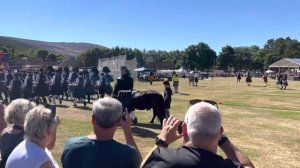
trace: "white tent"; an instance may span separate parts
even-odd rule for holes
[[[266,73],[269,74],[273,73],[275,72],[271,70],[267,70]]]

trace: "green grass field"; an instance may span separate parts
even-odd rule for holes
[[[274,80],[269,80],[269,87],[263,87],[263,83],[261,79],[253,79],[253,83],[250,87],[246,86],[245,82],[237,83],[235,78],[215,78],[211,80],[204,80],[199,82],[197,87],[189,86],[188,79],[180,79],[179,94],[174,94],[172,103],[170,113],[182,120],[189,106],[188,101],[194,98],[215,100],[217,102],[222,115],[224,128],[231,141],[235,144],[252,160],[256,167],[300,167],[300,82],[293,81],[289,81],[289,85],[287,90],[279,90],[276,86]],[[56,148],[52,151],[59,164],[60,158],[63,151],[65,141],[69,138],[79,136],[83,136],[92,132],[91,122],[91,111],[69,107],[71,104],[67,103],[68,106],[59,108],[57,110],[62,120],[58,130]],[[140,124],[132,126],[135,139],[140,150],[144,157],[154,145],[154,139],[159,131],[158,121],[154,124],[149,124],[152,115],[152,111],[135,111]],[[138,90],[147,90],[152,89],[163,93],[163,87],[162,82],[155,82],[152,86],[148,83],[136,82],[134,88]],[[121,142],[124,142],[122,130],[118,130],[114,138]],[[172,146],[179,146],[181,142],[176,142]],[[220,154],[224,155],[220,150]]]

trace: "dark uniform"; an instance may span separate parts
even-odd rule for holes
[[[47,81],[47,77],[44,73],[40,73],[39,76],[39,78],[37,82],[38,82],[36,86],[35,95],[38,97],[42,97],[44,103],[47,103],[47,101],[45,97],[49,95],[49,85],[45,82]],[[36,103],[39,104],[39,102]]]
[[[8,103],[9,92],[8,88],[10,84],[10,83],[14,78],[14,77],[11,73],[10,71],[10,73],[6,75],[6,79],[5,90],[5,99]]]
[[[78,74],[75,72],[74,72],[70,74],[71,76],[69,78],[69,83],[73,83],[76,82],[77,77],[78,79]]]
[[[287,78],[287,74],[284,74],[282,78],[280,79],[282,79],[281,82],[281,89],[284,89],[285,90],[288,85]]]
[[[4,100],[2,96],[2,93],[5,94],[5,75],[3,71],[1,71],[0,74],[0,100]]]
[[[246,77],[246,82],[248,85],[249,87],[250,85],[250,84],[252,81],[251,77],[250,72],[247,72]]]
[[[173,93],[171,89],[172,88],[167,87],[169,88],[165,88],[164,93],[164,100],[165,108],[166,116],[169,117],[169,110],[171,106],[171,104],[172,98],[171,98]]]
[[[106,74],[103,77],[102,75],[100,80],[99,95],[100,93],[101,97],[104,97],[105,94],[110,95],[111,95],[113,91],[112,87],[110,83],[113,82],[113,78],[110,76],[112,75]]]
[[[53,83],[51,87],[50,94],[52,95],[56,95],[61,96],[63,94],[62,87],[62,78],[60,73],[57,73],[54,77]]]
[[[123,107],[128,107],[132,100],[132,95],[131,93],[124,95],[118,95],[119,91],[122,90],[133,90],[133,79],[127,74],[126,74],[122,76],[122,78],[117,79],[114,89],[113,93],[113,97],[116,98],[122,103]]]
[[[90,95],[94,93],[94,86],[91,79],[87,77],[86,78],[85,80],[84,78],[84,84],[83,89],[84,87],[84,93],[87,97],[88,101],[89,104],[90,102]]]
[[[282,76],[282,74],[278,74],[277,76],[277,80],[276,84],[279,85],[283,84],[282,83],[283,74]]]
[[[21,80],[17,78],[15,79],[14,79],[10,82],[12,82],[12,85],[10,89],[10,101],[12,101],[19,98],[22,98],[22,86],[23,84]]]
[[[73,98],[74,106],[77,107],[77,99],[84,99],[83,102],[84,100],[83,104],[84,102],[84,107],[86,107],[86,103],[87,103],[85,99],[84,84],[84,78],[81,76],[79,76],[76,80],[76,84],[73,94]]]
[[[62,76],[62,81],[63,79],[62,84],[62,90],[64,95],[66,96],[66,100],[68,100],[68,80],[69,74],[67,73],[63,73]]]
[[[33,77],[32,75],[28,75],[25,79],[25,83],[24,83],[25,85],[23,93],[23,97],[26,99],[30,99],[34,98],[33,85]]]
[[[85,98],[84,90],[83,88],[84,82],[84,78],[81,76],[78,77],[78,82],[76,87],[75,88],[73,95],[74,98]]]

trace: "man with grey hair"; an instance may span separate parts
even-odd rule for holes
[[[156,140],[156,145],[151,153],[142,163],[142,167],[148,168],[164,168],[187,167],[191,168],[196,167],[211,167],[216,168],[247,167],[251,168],[255,166],[251,162],[225,135],[222,125],[220,113],[216,107],[208,103],[200,102],[190,107],[186,114],[184,123],[171,116],[163,121],[163,128]],[[176,149],[167,147],[170,144],[181,137],[184,145]],[[216,154],[218,145],[221,148],[228,158],[226,159]],[[179,134],[178,127],[181,126],[181,133]]]
[[[127,110],[124,116],[123,115],[122,104],[118,100],[109,97],[105,97],[94,102],[92,110],[93,111],[92,120],[93,129],[94,133],[88,136],[73,138],[67,141],[64,151],[61,158],[62,164],[64,168],[68,168],[105,167],[121,167],[136,168],[140,166],[141,160],[141,156],[139,151],[133,138],[131,130],[131,121]],[[116,131],[119,126],[122,128],[125,136],[126,144],[123,144],[116,141],[113,138]]]

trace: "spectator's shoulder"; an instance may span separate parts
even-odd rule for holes
[[[85,136],[81,137],[72,138],[68,140],[67,141],[65,147],[65,149],[74,148],[84,145],[91,141],[88,137]]]
[[[137,149],[133,146],[125,144],[120,143],[116,141],[115,140],[116,146],[116,148],[117,146],[120,150],[128,152],[128,153],[137,152]]]

